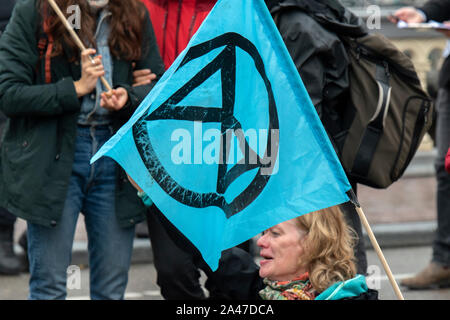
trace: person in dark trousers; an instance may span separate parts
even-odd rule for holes
[[[14,225],[16,221],[16,217],[6,209],[0,206],[0,274],[11,275],[19,274],[21,271],[25,271],[27,268],[25,261],[19,258],[14,251]],[[15,0],[3,0],[0,9],[0,40],[2,34],[4,31],[9,20],[15,4]],[[4,114],[0,111],[0,145],[1,143],[4,129],[7,119]]]
[[[436,104],[436,140],[437,156],[435,161],[435,165],[437,184],[437,228],[435,238],[433,244],[433,251],[431,262],[420,272],[416,275],[402,280],[400,284],[411,289],[425,289],[450,286],[450,176],[445,169],[445,157],[450,145],[450,31],[442,31],[449,38],[444,54],[445,59],[440,72],[439,79],[439,89]],[[429,0],[422,8],[405,7],[398,10],[393,14],[399,19],[408,22],[413,22],[418,23],[433,20],[440,22],[444,22],[450,19],[450,0]]]
[[[69,5],[78,4],[82,23],[78,34],[88,49],[81,52],[46,0],[25,0],[17,3],[8,26],[0,42],[0,108],[10,119],[0,151],[0,205],[27,221],[28,253],[30,264],[30,299],[65,299],[66,293],[67,269],[71,261],[72,248],[77,219],[80,212],[84,213],[88,240],[90,279],[90,294],[92,299],[123,299],[127,283],[134,238],[134,226],[145,219],[145,207],[119,166],[111,158],[103,158],[90,166],[90,159],[102,146],[130,117],[155,83],[133,87],[133,65],[138,69],[150,69],[159,77],[164,73],[164,65],[159,53],[147,9],[137,0],[94,0],[57,1],[64,13]],[[114,89],[106,93],[99,76],[104,77]]]

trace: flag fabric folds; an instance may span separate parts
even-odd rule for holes
[[[351,188],[330,142],[290,56],[263,0],[219,0],[188,45],[141,104],[132,117],[101,149],[93,158],[92,162],[105,155],[116,160],[147,194],[168,219],[197,247],[212,270],[217,269],[221,251],[239,244],[276,224],[304,214],[348,201],[347,193]]]

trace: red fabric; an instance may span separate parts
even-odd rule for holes
[[[146,6],[149,12],[159,48],[166,68],[170,67],[173,62],[181,51],[185,49],[191,37],[192,37],[217,1],[215,0],[141,0]]]
[[[49,19],[46,19],[43,24],[43,27],[44,31],[47,35],[48,39],[47,49],[45,55],[45,80],[47,84],[51,83],[51,55],[53,48],[53,36],[48,32],[49,26]]]
[[[449,147],[445,160],[445,167],[446,171],[450,174],[450,147]]]
[[[43,19],[43,30],[47,36],[47,40],[43,39],[40,39],[38,43],[38,47],[41,51],[42,50],[46,47],[44,46],[47,45],[47,49],[45,53],[45,81],[47,84],[51,83],[51,56],[53,48],[53,43],[54,41],[53,36],[49,31],[49,27],[51,24],[51,18],[45,16]],[[44,11],[46,14],[47,10],[47,3],[44,3]]]

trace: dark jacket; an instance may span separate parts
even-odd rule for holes
[[[51,71],[52,83],[45,84],[44,59],[39,57],[38,48],[38,32],[42,20],[36,8],[36,0],[25,0],[17,3],[8,27],[0,40],[0,111],[10,118],[0,151],[0,207],[4,207],[19,217],[31,222],[47,226],[54,226],[59,222],[65,201],[72,168],[78,116],[80,109],[80,102],[75,91],[73,81],[81,78],[81,67],[78,61],[70,63],[68,58],[73,54],[68,48],[64,48],[64,55],[51,58]],[[113,87],[122,86],[128,91],[129,101],[123,109],[114,113],[113,127],[116,130],[127,121],[152,86],[132,87],[132,66],[130,61],[113,58]],[[116,195],[116,214],[119,224],[124,227],[131,226],[145,218],[145,208],[121,168],[117,174]],[[159,76],[164,72],[163,63],[159,55],[152,27],[147,13],[144,31],[143,56],[136,64],[136,69],[149,68]]]
[[[434,20],[440,22],[450,20],[450,0],[430,0],[422,7],[418,9],[422,10],[426,15],[428,20]],[[441,68],[439,79],[439,88],[445,88],[450,89],[450,56],[445,59],[445,60]]]
[[[351,27],[363,28],[362,21],[353,15],[336,1],[324,0],[311,1],[307,0],[265,0],[267,5],[276,23],[285,44],[294,62],[313,103],[322,121],[324,112],[333,119],[334,110],[345,103],[349,86],[348,71],[349,60],[344,46],[339,38],[332,30],[328,30],[323,27],[313,18],[307,12],[323,11],[327,19]],[[326,128],[328,123],[323,122]]]

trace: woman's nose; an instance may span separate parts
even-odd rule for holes
[[[264,234],[258,239],[256,244],[257,244],[258,247],[263,247],[267,246],[267,235],[266,233]]]

